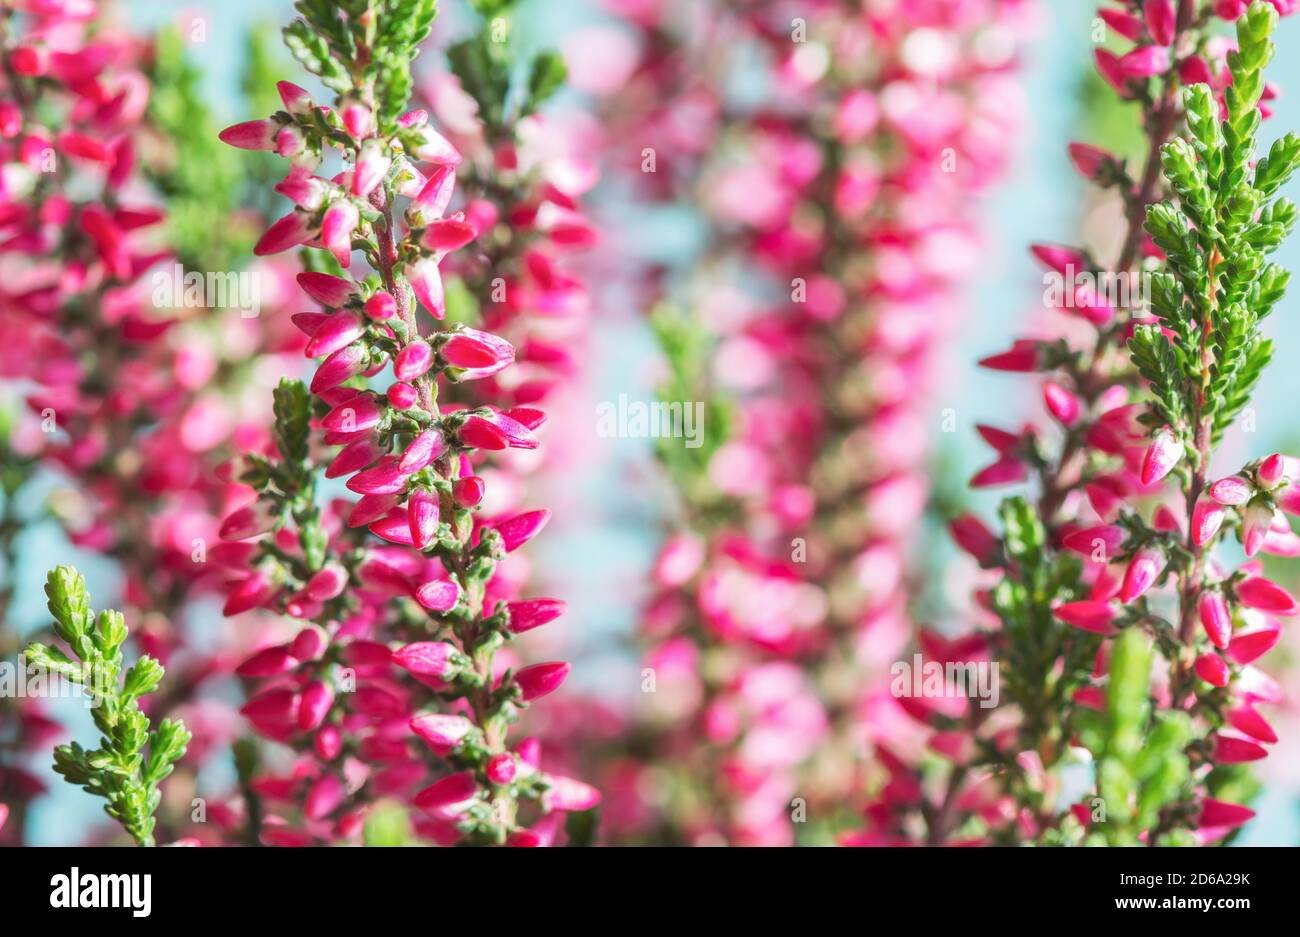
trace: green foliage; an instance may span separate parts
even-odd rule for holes
[[[1021,708],[1025,716],[1022,732],[1032,748],[1041,739],[1057,746],[1064,741],[1058,728],[1052,728],[1050,714],[1064,710],[1074,689],[1086,682],[1100,637],[1068,628],[1051,615],[1054,605],[1083,597],[1075,593],[1082,566],[1078,558],[1070,554],[1052,554],[1046,548],[1046,531],[1033,505],[1020,496],[1004,501],[1000,510],[1009,575],[992,590],[992,608],[1002,621],[1005,638],[1005,664],[1002,674],[1003,694]],[[1057,671],[1057,660],[1064,660],[1064,667]]]
[[[1086,713],[1078,719],[1080,740],[1095,756],[1097,789],[1105,808],[1105,816],[1089,839],[1113,845],[1140,845],[1139,832],[1158,829],[1161,811],[1189,796],[1190,764],[1185,750],[1194,733],[1189,715],[1183,712],[1163,712],[1154,716],[1149,694],[1150,676],[1154,654],[1150,640],[1139,629],[1128,629],[1115,639],[1111,651],[1104,713]]]
[[[1145,227],[1168,258],[1168,273],[1154,277],[1152,308],[1175,338],[1168,342],[1156,326],[1139,327],[1129,344],[1133,363],[1151,386],[1156,412],[1191,444],[1198,460],[1205,442],[1212,447],[1245,408],[1272,354],[1272,343],[1262,337],[1258,326],[1284,294],[1290,274],[1265,259],[1294,229],[1297,212],[1291,201],[1275,195],[1300,165],[1300,138],[1291,133],[1276,142],[1251,170],[1260,118],[1258,107],[1264,84],[1263,69],[1274,54],[1270,36],[1277,23],[1276,11],[1267,3],[1255,2],[1237,23],[1239,49],[1227,57],[1234,82],[1226,91],[1224,115],[1204,84],[1189,86],[1183,93],[1190,138],[1176,138],[1161,149],[1163,171],[1177,199],[1150,206]]]
[[[163,158],[146,163],[144,171],[167,199],[169,238],[183,267],[198,270],[224,270],[230,268],[233,259],[251,249],[253,232],[229,224],[229,217],[242,203],[244,170],[237,152],[217,139],[217,126],[201,88],[202,72],[188,56],[184,39],[174,28],[159,32],[150,74],[152,88],[149,103],[148,119],[170,142]]]
[[[698,447],[686,447],[684,439],[668,438],[658,440],[656,452],[679,491],[692,509],[706,511],[722,510],[724,506],[706,471],[713,456],[732,434],[735,413],[731,402],[714,388],[711,373],[711,358],[715,342],[709,332],[696,320],[675,306],[664,304],[655,309],[650,317],[650,324],[669,369],[668,377],[658,390],[659,400],[665,404],[680,403],[685,408],[703,404]]]
[[[484,21],[477,33],[447,49],[448,62],[465,91],[475,100],[490,137],[505,136],[519,119],[535,113],[563,86],[568,74],[562,55],[552,50],[542,51],[529,61],[523,61],[511,39],[511,17],[518,0],[474,0],[473,6]]]
[[[166,719],[152,732],[149,718],[139,709],[139,699],[155,691],[163,679],[164,669],[153,657],[141,657],[123,674],[123,647],[128,633],[122,614],[108,609],[94,616],[83,578],[73,567],[59,566],[49,573],[45,588],[55,634],[72,648],[79,664],[54,647],[33,643],[25,651],[28,663],[81,685],[89,695],[94,723],[102,734],[98,748],[88,751],[76,742],[56,747],[54,770],[72,783],[107,801],[104,809],[141,845],[153,846],[154,813],[161,799],[160,783],[171,774],[176,762],[184,755],[191,736],[181,721]]]
[[[362,833],[364,845],[372,847],[399,847],[413,845],[414,838],[407,807],[395,802],[381,802],[367,811]]]
[[[327,87],[343,96],[358,87],[372,89],[378,110],[377,117],[382,132],[391,133],[410,98],[413,85],[411,66],[437,15],[436,0],[297,0],[295,7],[302,17],[286,27],[283,34],[286,46],[303,67],[320,78]]]

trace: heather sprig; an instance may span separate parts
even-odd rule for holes
[[[123,646],[129,634],[121,612],[106,610],[94,615],[83,577],[73,567],[61,566],[49,572],[45,589],[55,634],[72,650],[75,660],[57,648],[34,642],[24,650],[28,664],[82,686],[88,695],[94,724],[102,734],[98,748],[89,751],[76,742],[56,747],[54,769],[66,780],[107,801],[104,808],[140,846],[154,846],[155,812],[161,800],[160,786],[184,755],[191,736],[180,720],[164,719],[154,730],[138,701],[158,688],[165,671],[159,662],[146,654],[124,669]]]
[[[1070,153],[1081,174],[1124,197],[1130,223],[1114,273],[1131,277],[1135,266],[1150,276],[1150,318],[1133,305],[1123,310],[1066,279],[1078,302],[1068,307],[1097,327],[1099,339],[1089,353],[1065,343],[1022,342],[982,363],[997,370],[1055,372],[1044,385],[1044,403],[1064,435],[1057,449],[1034,430],[1019,434],[981,427],[1000,460],[976,476],[975,485],[1006,483],[1035,470],[1042,484],[1037,503],[1015,497],[1003,503],[1000,537],[968,517],[953,526],[958,541],[984,565],[1004,572],[985,602],[1002,624],[991,637],[1004,666],[1004,695],[1021,713],[1015,734],[980,737],[980,764],[999,767],[1003,786],[1021,809],[1018,829],[992,830],[1000,841],[1172,844],[1221,841],[1252,815],[1248,808],[1221,798],[1245,799],[1253,786],[1240,765],[1264,757],[1276,736],[1255,706],[1278,699],[1277,685],[1251,665],[1277,641],[1276,615],[1295,614],[1295,601],[1252,561],[1232,572],[1210,555],[1227,532],[1235,530],[1247,554],[1298,555],[1300,542],[1277,509],[1291,509],[1296,460],[1277,455],[1251,460],[1235,474],[1210,484],[1210,464],[1223,433],[1242,416],[1273,350],[1259,326],[1283,296],[1290,274],[1267,259],[1295,225],[1295,206],[1276,194],[1300,164],[1300,138],[1288,133],[1255,162],[1277,9],[1257,1],[1235,18],[1237,43],[1222,65],[1203,60],[1208,13],[1195,15],[1194,5],[1154,2],[1155,24],[1139,29],[1139,49],[1119,60],[1098,53],[1098,67],[1118,92],[1141,100],[1150,153],[1140,181],[1105,151],[1074,143]],[[1076,738],[1092,755],[1097,797],[1075,805],[1071,822],[1056,809],[1056,775]],[[1040,245],[1034,251],[1048,269],[1067,278],[1084,271],[1104,273],[1086,252]],[[1157,653],[1168,667],[1152,667]]]
[[[292,642],[263,648],[240,667],[242,677],[270,678],[243,709],[259,732],[313,753],[321,771],[304,795],[304,830],[269,829],[274,842],[354,836],[374,796],[403,793],[430,769],[442,776],[408,801],[426,814],[421,836],[489,844],[538,844],[554,837],[549,811],[586,810],[598,799],[588,786],[541,772],[535,741],[508,744],[508,731],[526,705],[558,688],[569,666],[556,661],[516,669],[498,666],[497,654],[512,636],[556,619],[564,604],[551,598],[514,601],[497,579],[502,561],[540,531],[550,512],[534,511],[486,521],[477,513],[485,487],[473,464],[487,453],[538,447],[533,431],[545,417],[536,408],[444,403],[450,386],[491,377],[513,364],[516,350],[507,339],[459,323],[431,331],[416,317],[420,306],[437,321],[447,315],[440,265],[446,255],[476,240],[489,220],[460,211],[448,216],[461,155],[420,110],[400,114],[410,93],[409,66],[432,18],[432,3],[370,2],[333,5],[303,2],[285,37],[292,53],[338,95],[332,107],[317,105],[302,88],[281,81],[282,112],[224,130],[222,140],[245,149],[270,149],[293,161],[289,175],[277,188],[298,206],[265,234],[255,251],[272,254],[302,244],[329,249],[333,262],[322,264],[312,249],[298,283],[328,312],[299,314],[294,322],[308,336],[307,357],[322,358],[308,390],[288,382],[276,394],[276,458],[249,454],[233,475],[259,492],[259,500],[228,517],[222,533],[233,545],[247,541],[249,572],[231,590],[227,613],[273,606],[309,623]],[[341,478],[361,500],[320,508],[315,491],[319,464],[326,478]],[[329,181],[311,173],[331,148],[349,168]],[[347,767],[356,756],[374,764],[375,775],[359,782]],[[391,365],[393,381],[382,394],[364,380]],[[356,251],[372,270],[362,278],[350,273]],[[343,665],[358,679],[355,691],[338,680]],[[380,728],[397,718],[408,724],[404,732]],[[418,756],[408,746],[418,738],[428,747]],[[330,459],[318,454],[332,445],[344,448]]]

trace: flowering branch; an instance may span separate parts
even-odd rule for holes
[[[1153,157],[1137,185],[1110,155],[1076,143],[1071,154],[1084,175],[1125,192],[1131,223],[1116,270],[1126,276],[1137,257],[1137,219],[1145,217],[1153,319],[1120,315],[1098,294],[1066,280],[1077,310],[1098,327],[1098,342],[1090,357],[1059,343],[1024,342],[982,363],[998,369],[1055,372],[1043,391],[1046,406],[1065,431],[1058,458],[1048,457],[1036,436],[981,430],[1001,455],[974,483],[1015,481],[1025,463],[1037,467],[1043,486],[1036,510],[1021,498],[1002,505],[1003,535],[997,539],[968,517],[954,527],[960,542],[986,565],[1006,573],[987,600],[1003,624],[995,643],[1008,672],[1005,692],[1022,712],[1017,735],[985,738],[980,762],[995,769],[1019,807],[1020,835],[1034,840],[1164,844],[1217,841],[1251,816],[1249,809],[1218,798],[1248,788],[1235,764],[1264,757],[1275,735],[1254,705],[1277,699],[1276,685],[1249,664],[1276,642],[1276,616],[1297,611],[1289,594],[1260,575],[1257,562],[1227,574],[1209,556],[1226,530],[1236,529],[1246,551],[1300,556],[1300,541],[1275,509],[1287,506],[1295,461],[1278,455],[1250,462],[1237,473],[1209,486],[1210,462],[1222,434],[1242,413],[1273,349],[1258,327],[1284,292],[1290,274],[1265,259],[1295,225],[1295,207],[1275,194],[1300,163],[1300,139],[1290,133],[1253,163],[1277,10],[1269,3],[1216,11],[1237,21],[1237,45],[1217,73],[1202,58],[1210,6],[1148,2],[1132,36],[1145,41],[1123,58],[1098,53],[1099,68],[1123,94],[1142,98]],[[1071,821],[1055,813],[1053,775],[1076,734],[1096,760],[1097,802],[1077,805]],[[1040,246],[1039,259],[1064,276],[1096,267],[1082,252]],[[1151,644],[1169,664],[1167,682],[1153,682]],[[1152,205],[1162,178],[1173,197]],[[1100,524],[1081,513],[1081,491]],[[1188,130],[1167,140],[1183,113]]]
[[[364,813],[365,761],[389,765],[369,783],[376,792],[401,793],[431,765],[447,774],[411,798],[431,819],[420,828],[424,836],[480,843],[540,844],[553,836],[547,821],[529,829],[539,812],[588,809],[597,795],[583,784],[539,772],[536,745],[526,740],[512,750],[506,735],[522,708],[560,686],[570,667],[557,661],[500,672],[496,654],[511,637],[554,619],[563,605],[549,598],[510,602],[497,598],[496,574],[504,559],[542,530],[550,512],[531,511],[487,524],[474,515],[485,489],[472,464],[480,453],[536,448],[540,411],[439,405],[445,387],[494,375],[513,363],[516,349],[503,338],[459,324],[422,335],[417,308],[442,321],[446,313],[439,263],[482,233],[463,211],[447,216],[460,155],[419,110],[402,113],[411,89],[410,64],[433,19],[433,0],[363,0],[340,4],[304,2],[284,37],[295,57],[338,95],[334,108],[316,105],[297,85],[279,83],[285,111],[226,129],[221,139],[245,149],[272,149],[294,162],[279,188],[297,207],[268,230],[254,251],[265,255],[303,244],[329,249],[336,273],[310,269],[298,277],[305,291],[330,311],[294,317],[309,339],[306,355],[323,358],[307,388],[285,382],[276,396],[278,460],[251,455],[237,477],[261,492],[258,501],[228,517],[222,534],[246,556],[252,570],[230,592],[227,614],[270,605],[311,623],[290,643],[265,648],[239,668],[246,678],[273,677],[243,709],[261,733],[312,751],[316,765],[303,814],[317,836],[349,836]],[[324,511],[315,498],[317,467],[308,423],[323,430],[322,444],[344,446],[323,471],[327,478],[343,477],[361,500]],[[443,701],[444,708],[406,716],[404,733],[387,728],[421,693]],[[349,168],[330,181],[311,174],[326,150],[338,151]],[[392,363],[394,382],[380,395],[361,382]],[[359,251],[375,273],[363,280],[341,275]],[[354,692],[336,692],[343,663],[359,680]],[[412,756],[405,741],[412,732],[430,746],[423,759]],[[287,842],[302,834],[279,825],[272,841]],[[427,178],[416,163],[433,164]]]

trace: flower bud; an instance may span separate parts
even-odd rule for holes
[[[571,666],[564,662],[545,662],[525,667],[517,672],[514,679],[521,691],[521,697],[526,703],[554,692],[566,679]]]

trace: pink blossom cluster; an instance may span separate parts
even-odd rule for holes
[[[542,770],[539,740],[507,738],[518,712],[563,684],[570,665],[547,661],[517,668],[505,641],[556,619],[565,609],[560,599],[519,597],[528,573],[515,551],[539,533],[551,514],[545,510],[517,511],[489,491],[483,466],[513,450],[534,450],[544,414],[531,404],[544,397],[566,357],[529,333],[527,317],[571,314],[585,306],[582,284],[556,267],[554,256],[591,243],[593,231],[574,201],[591,181],[559,164],[541,185],[525,184],[520,159],[546,161],[517,140],[489,139],[450,97],[462,93],[452,85],[438,87],[433,104],[462,116],[455,135],[466,152],[432,126],[425,110],[408,111],[389,127],[365,88],[342,96],[333,108],[318,104],[296,85],[280,82],[283,112],[224,130],[224,141],[248,149],[270,149],[291,160],[289,174],[279,187],[297,206],[268,229],[257,250],[272,254],[301,244],[329,250],[345,274],[308,271],[298,275],[303,290],[324,309],[294,316],[309,339],[304,353],[321,360],[311,380],[311,434],[242,464],[233,471],[257,487],[267,466],[277,488],[230,515],[222,525],[227,557],[245,570],[228,591],[226,614],[268,607],[300,621],[292,638],[263,647],[239,667],[255,688],[243,711],[260,735],[292,746],[298,754],[286,771],[262,773],[250,787],[269,807],[260,836],[265,843],[290,844],[356,839],[376,798],[398,798],[419,810],[416,832],[428,840],[547,845],[557,840],[565,812],[591,809],[600,799],[593,787]],[[483,285],[482,315],[491,332],[463,324],[432,332],[421,327],[415,302],[436,322],[446,317],[443,258],[465,288]],[[281,495],[314,477],[317,452],[327,477],[341,479],[357,497],[318,505],[310,494],[286,510]],[[340,150],[349,167],[329,179],[314,175],[325,148]],[[531,385],[505,375],[525,355],[539,373]],[[348,274],[358,248],[378,277],[363,281]],[[506,273],[501,308],[489,307],[492,277]],[[463,207],[452,212],[459,166],[468,188]],[[392,381],[382,394],[358,380],[389,373]],[[524,342],[524,355],[498,329]]]

